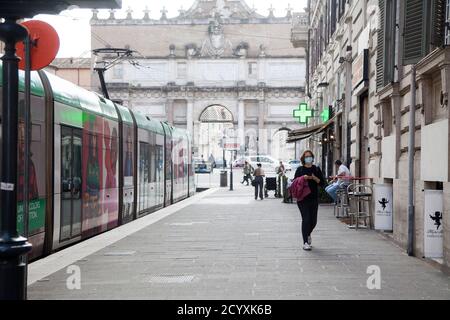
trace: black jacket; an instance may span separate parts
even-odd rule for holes
[[[311,194],[307,196],[304,200],[314,199],[318,199],[319,195],[318,188],[319,186],[323,188],[327,187],[326,186],[326,182],[323,176],[321,169],[315,166],[310,167],[312,168],[307,168],[303,166],[301,166],[297,168],[294,179],[305,175],[312,176],[313,173],[317,178],[321,179],[319,184],[318,184],[313,180],[308,180],[308,184],[311,190]]]

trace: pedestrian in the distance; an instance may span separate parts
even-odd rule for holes
[[[243,180],[241,183],[242,185],[245,181],[247,183],[247,187],[252,181],[252,175],[254,172],[254,168],[250,165],[251,164],[247,161],[246,160],[243,169]]]
[[[260,164],[257,164],[257,168],[254,172],[254,175],[255,179],[253,182],[255,189],[255,200],[257,200],[259,194],[260,199],[262,200],[264,199],[263,195],[264,181],[265,174],[262,168],[262,164],[258,163]]]
[[[296,171],[295,178],[303,177],[308,183],[309,188],[311,189],[311,193],[303,199],[297,203],[302,216],[302,227],[303,249],[309,251],[312,249],[312,239],[311,235],[317,224],[317,220],[319,201],[319,186],[323,188],[325,187],[326,183],[320,168],[314,165],[314,154],[309,149],[302,154],[301,161],[302,165]]]

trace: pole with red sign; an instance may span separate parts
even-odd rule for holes
[[[27,265],[26,256],[32,247],[25,237],[20,236],[17,229],[17,222],[18,158],[19,82],[18,72],[19,63],[24,70],[26,61],[23,40],[29,37],[36,45],[30,49],[29,69],[35,70],[45,67],[55,58],[59,45],[59,37],[55,42],[54,34],[45,23],[32,21],[26,22],[22,25],[16,23],[20,17],[8,16],[0,26],[0,39],[5,45],[5,53],[2,59],[3,63],[2,128],[2,153],[0,189],[0,210],[1,214],[0,233],[0,300],[21,300],[26,299],[27,273]],[[28,122],[28,137],[29,141],[30,116],[29,111],[25,117]],[[16,45],[18,50],[19,58],[16,54]],[[29,180],[24,180],[26,185]],[[29,73],[27,79],[29,85]],[[29,86],[26,92],[29,94]],[[28,168],[24,167],[26,173]]]

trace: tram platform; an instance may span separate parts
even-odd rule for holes
[[[271,198],[261,201],[254,201],[252,188],[237,183],[235,191],[224,189],[209,189],[190,199],[35,262],[28,267],[28,298],[38,300],[129,300],[133,299],[144,300],[162,299],[177,300],[244,300],[363,299],[450,299],[450,277],[422,260],[407,256],[403,251],[377,232],[365,230],[351,231],[333,215],[332,206],[320,207],[318,226],[313,235],[313,250],[308,252],[301,250],[300,215],[296,204],[283,204],[280,199]],[[371,266],[379,267],[381,289],[368,289],[367,282],[371,274],[367,273]]]

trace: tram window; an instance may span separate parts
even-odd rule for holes
[[[148,184],[150,181],[150,174],[149,170],[150,166],[149,161],[149,157],[150,147],[148,143],[140,142],[139,145],[140,156],[139,159],[140,166],[139,171],[139,183],[140,211],[144,210],[149,207],[147,203],[148,189]]]
[[[150,172],[151,170],[150,177],[150,183],[152,183],[156,182],[156,169],[157,165],[156,156],[156,147],[153,145],[151,145],[150,148]]]
[[[166,159],[165,163],[166,169],[166,179],[167,181],[171,181],[172,179],[172,170],[171,166],[172,156],[171,144],[167,142],[166,147]]]

